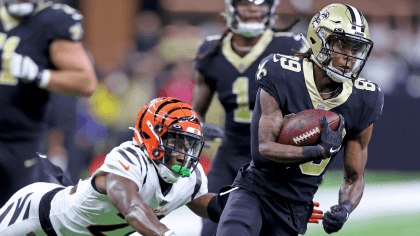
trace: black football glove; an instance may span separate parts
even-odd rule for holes
[[[201,128],[205,141],[215,141],[213,140],[217,138],[221,138],[224,136],[224,132],[222,128],[216,125],[207,123],[202,123],[201,126]]]
[[[352,208],[352,203],[349,201],[347,201],[342,204],[333,206],[331,208],[331,213],[329,210],[328,212],[324,214],[323,221],[323,227],[326,233],[330,234],[334,232],[338,232],[343,226],[344,224],[347,220],[351,212]]]
[[[327,158],[338,152],[340,149],[343,141],[343,137],[342,133],[344,128],[345,128],[345,122],[344,118],[341,114],[339,115],[340,119],[340,126],[339,126],[337,131],[331,131],[327,120],[325,116],[320,117],[320,121],[322,128],[321,138],[321,142],[319,145],[325,148],[329,155]]]

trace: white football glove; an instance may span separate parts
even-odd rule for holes
[[[13,53],[11,57],[9,68],[10,74],[14,77],[25,83],[31,83],[35,82],[39,87],[45,87],[48,83],[50,78],[50,74],[48,70],[40,71],[38,66],[29,56],[25,56],[17,53]]]

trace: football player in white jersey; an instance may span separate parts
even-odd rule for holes
[[[79,181],[77,185],[65,187],[57,184],[43,183],[35,183],[20,189],[0,210],[0,236],[37,235],[109,235],[129,235],[135,231],[143,235],[176,236],[174,232],[159,221],[163,217],[182,205],[186,205],[199,216],[217,221],[221,217],[216,202],[216,194],[207,192],[207,177],[198,161],[204,143],[197,114],[190,105],[173,98],[158,98],[153,100],[140,111],[134,130],[134,139],[115,148],[108,154],[103,165],[88,179]],[[42,162],[48,170],[52,165],[45,156],[40,155]]]

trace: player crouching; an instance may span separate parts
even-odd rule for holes
[[[207,177],[198,161],[204,142],[197,114],[190,105],[173,98],[158,98],[153,100],[140,111],[136,124],[133,141],[126,142],[115,148],[106,156],[104,164],[88,179],[79,181],[77,185],[65,187],[57,184],[43,183],[34,183],[18,191],[0,210],[0,235],[102,235],[109,231],[117,235],[126,235],[136,231],[144,235],[173,236],[177,235],[158,220],[183,205],[187,205],[197,215],[217,222],[220,216],[216,201],[215,194],[207,192]],[[41,161],[48,166],[46,156]]]

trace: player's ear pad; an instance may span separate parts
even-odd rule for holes
[[[228,191],[233,188],[229,185],[225,186],[220,189],[218,194],[216,198],[216,202],[219,209],[221,213],[222,213],[228,200],[230,193],[225,194],[221,196],[220,193],[222,193]]]

